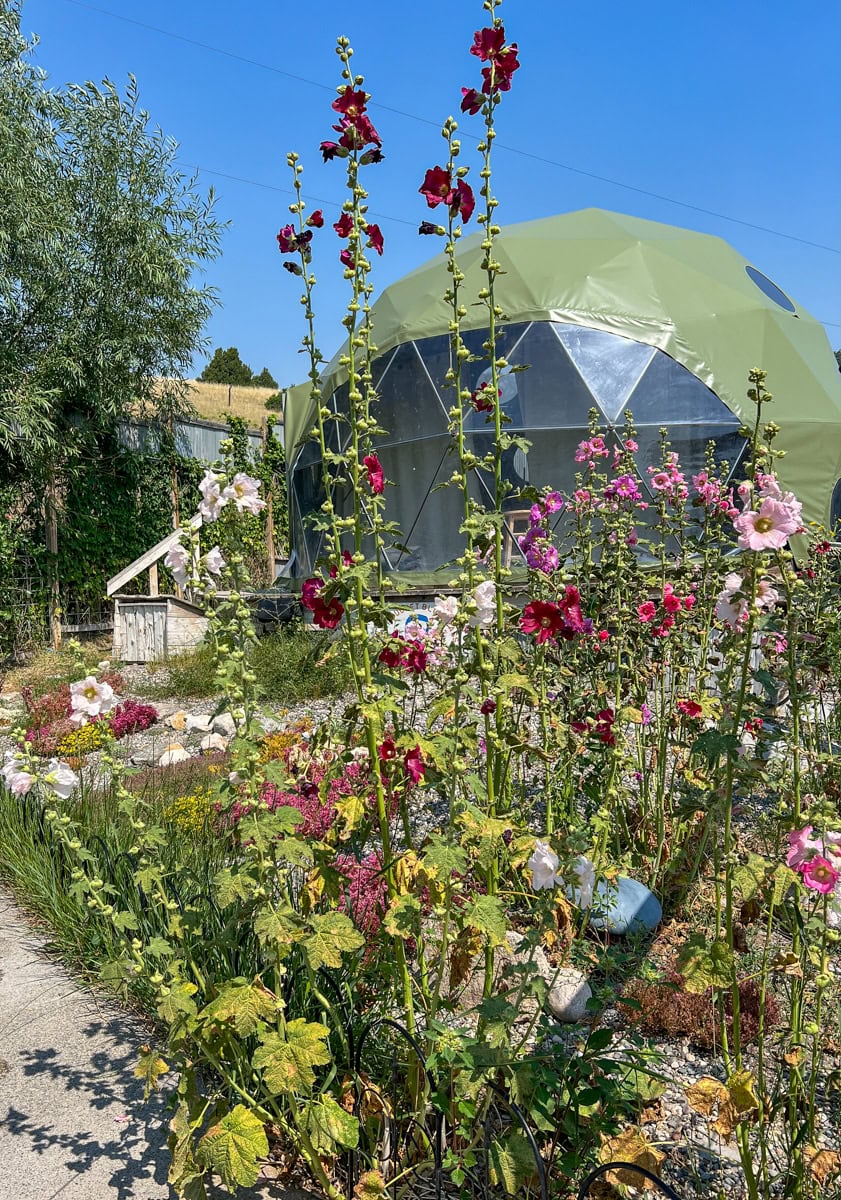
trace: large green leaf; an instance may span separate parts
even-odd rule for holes
[[[433,867],[443,883],[449,878],[452,872],[463,873],[467,870],[467,859],[464,851],[459,845],[447,841],[439,835],[433,834],[424,848],[423,863],[425,867]]]
[[[491,946],[502,945],[506,939],[507,923],[504,908],[499,898],[495,896],[483,895],[477,897],[470,906],[464,916],[465,924],[488,936]]]
[[[243,1105],[239,1104],[220,1121],[209,1129],[198,1143],[196,1154],[198,1162],[220,1176],[228,1188],[253,1186],[260,1173],[259,1160],[268,1154],[268,1143],[263,1122]]]
[[[286,1025],[285,1036],[276,1032],[270,1032],[264,1035],[253,1059],[254,1066],[263,1072],[264,1081],[273,1094],[288,1093],[298,1093],[310,1090],[315,1082],[313,1067],[329,1063],[331,1057],[327,1041],[330,1031],[323,1025],[298,1018],[290,1021]]]
[[[303,939],[302,945],[310,966],[315,971],[324,966],[335,968],[341,967],[343,953],[357,951],[364,943],[364,939],[354,927],[350,919],[342,913],[335,912],[322,915],[316,915],[310,918],[311,934]]]
[[[303,1125],[318,1153],[329,1156],[335,1155],[338,1149],[354,1149],[358,1143],[359,1127],[357,1119],[343,1108],[330,1095],[324,1095],[310,1101],[305,1107],[303,1115]]]
[[[278,1006],[274,995],[257,980],[251,983],[241,979],[234,979],[224,986],[219,995],[204,1008],[198,1016],[208,1024],[232,1024],[238,1036],[244,1038],[255,1033],[260,1023],[273,1020],[277,1013]]]
[[[304,922],[289,904],[283,904],[275,908],[263,908],[254,921],[254,930],[262,944],[286,951],[305,934]]]
[[[731,984],[734,965],[734,959],[732,951],[724,941],[717,939],[708,944],[702,934],[693,934],[684,945],[678,955],[678,967],[684,979],[687,991],[698,994],[705,992],[711,987],[726,987]]]
[[[407,893],[392,899],[384,917],[383,924],[387,932],[393,936],[405,939],[417,936],[420,929],[420,920],[421,908],[420,901],[413,895]]]

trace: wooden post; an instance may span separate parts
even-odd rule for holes
[[[155,597],[159,595],[158,567],[156,562],[151,565],[148,572],[149,590],[150,597]]]
[[[232,385],[228,383],[228,398],[227,405],[229,409],[231,406],[232,389]]]
[[[266,548],[268,564],[268,581],[270,588],[275,583],[275,547],[273,517],[273,491],[272,482],[267,483],[266,532]],[[261,436],[263,458],[265,462],[266,449],[268,438],[268,417],[264,417],[261,424]]]
[[[49,612],[51,643],[54,650],[58,650],[61,644],[61,628],[60,591],[57,556],[58,551],[57,510],[54,476],[50,470],[45,497],[45,532],[46,548],[50,557],[49,567],[50,575],[50,595]]]

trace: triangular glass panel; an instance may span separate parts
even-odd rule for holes
[[[377,389],[379,400],[372,408],[372,414],[380,426],[388,432],[379,439],[381,445],[397,444],[447,433],[447,417],[434,385],[429,376],[414,343],[410,342],[399,345],[381,378]]]
[[[737,416],[689,370],[661,351],[657,351],[626,405],[638,424],[657,424],[671,427],[676,424],[714,424],[738,428],[741,423]]]
[[[510,421],[510,428],[514,430],[572,428],[587,431],[590,410],[596,405],[594,399],[548,322],[534,322],[506,355],[511,366],[523,369],[505,373],[501,387],[503,408]],[[471,383],[472,388],[483,380],[485,367]],[[475,422],[476,428],[485,425],[482,418]],[[482,364],[470,364],[475,368]]]
[[[612,424],[617,421],[631,393],[656,352],[654,348],[616,334],[578,326],[554,323],[553,330],[568,352],[608,422]]]

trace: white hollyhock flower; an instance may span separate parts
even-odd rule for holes
[[[474,627],[486,627],[492,624],[496,615],[496,585],[492,580],[481,582],[474,590],[473,599],[476,605],[476,613],[469,618],[470,625]]]
[[[48,771],[43,780],[60,799],[67,799],[79,782],[79,778],[68,765],[53,757],[48,764]]]
[[[225,500],[233,500],[239,512],[247,512],[256,515],[266,506],[266,502],[259,497],[258,493],[261,483],[257,480],[240,471],[233,478],[230,485],[224,489],[222,495]]]
[[[220,575],[226,564],[218,545],[215,545],[205,556],[205,567],[209,574],[217,576]]]
[[[1,772],[6,786],[14,795],[21,796],[27,794],[35,783],[35,776],[30,773],[24,765],[24,760],[20,754],[8,749],[5,753],[5,761]]]
[[[579,907],[583,909],[589,908],[592,904],[596,877],[594,863],[585,856],[581,855],[577,857],[573,864],[572,868],[578,880],[578,895],[577,902]]]
[[[90,675],[84,679],[70,685],[71,697],[71,719],[75,721],[83,721],[88,717],[94,717],[108,711],[113,707],[115,700],[113,689],[107,682],[99,683],[94,676]]]
[[[190,560],[190,554],[180,541],[174,544],[167,553],[164,559],[164,565],[169,568],[177,584],[182,588],[186,586],[188,579],[188,572],[187,568]]]
[[[559,858],[551,849],[548,843],[536,840],[534,851],[526,864],[532,875],[532,886],[535,891],[553,888],[562,881],[557,872],[559,865]]]
[[[202,500],[199,506],[199,512],[206,521],[213,522],[218,519],[222,509],[226,504],[229,498],[227,494],[228,488],[223,492],[221,485],[221,478],[211,471],[207,471],[198,486],[202,496]]]
[[[454,621],[458,610],[458,601],[456,596],[438,596],[432,611],[432,615],[435,621],[441,626],[445,626]]]

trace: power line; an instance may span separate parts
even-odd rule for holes
[[[496,140],[495,145],[497,149],[640,195],[773,236],[826,252],[841,255],[841,248],[820,243],[684,201],[528,151]],[[63,0],[68,4],[107,16],[181,42],[319,89],[334,94],[336,89],[317,81],[193,38],[109,10],[82,0]],[[371,107],[438,129],[441,123],[405,110],[372,101]],[[465,130],[460,130],[462,136],[477,142],[481,139]]]

